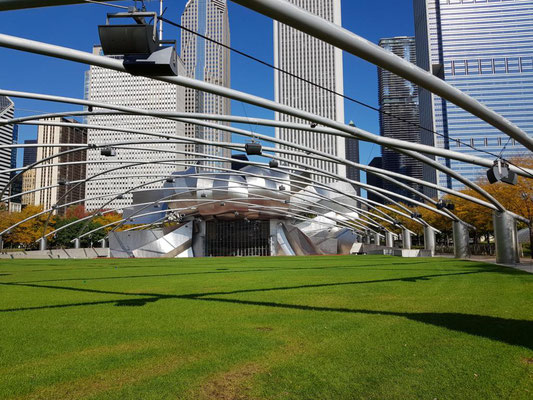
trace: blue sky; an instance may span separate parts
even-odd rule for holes
[[[105,23],[105,13],[118,11],[117,9],[93,4],[78,5],[5,12],[0,14],[0,33],[32,39],[91,52],[92,45],[98,43],[97,25]],[[0,87],[4,89],[34,92],[82,98],[83,94],[84,71],[89,68],[84,65],[0,48]],[[382,37],[414,35],[412,0],[342,0],[343,26],[375,43]],[[229,1],[231,46],[273,64],[272,20]],[[273,99],[273,70],[232,53],[232,88]],[[376,67],[351,55],[344,55],[345,94],[377,107],[377,72]],[[345,112],[347,121],[352,120],[360,127],[379,134],[379,115],[375,112],[346,101]],[[14,99],[17,108],[16,115],[29,115],[37,113],[73,110],[75,106],[18,99]],[[232,114],[273,118],[272,112],[236,102],[232,102]],[[178,21],[187,0],[165,0],[166,18]],[[361,163],[366,164],[379,153],[379,146],[361,142],[360,157]],[[19,141],[36,137],[36,127],[21,127]],[[166,25],[164,39],[179,39],[179,31]],[[158,1],[146,1],[147,8],[158,10]],[[273,134],[269,128],[260,128],[257,132]],[[123,1],[115,3],[129,5],[133,2]]]

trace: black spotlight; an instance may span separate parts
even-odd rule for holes
[[[513,185],[516,185],[518,179],[517,174],[510,170],[509,164],[504,161],[500,160],[496,160],[491,168],[487,172],[487,176],[489,183],[493,184],[498,182],[502,182]]]
[[[159,76],[166,76],[177,75],[177,55],[173,41],[159,41],[157,33],[157,24],[147,24],[145,16],[157,20],[157,14],[153,12],[139,12],[133,7],[127,12],[107,15],[106,25],[98,26],[102,50],[105,55],[123,55],[123,65],[128,72],[134,75]],[[111,25],[108,21],[112,18],[133,18],[136,23],[132,24]],[[165,47],[161,46],[162,43],[173,45]]]
[[[245,143],[245,150],[247,155],[262,155],[262,145],[259,143],[255,142]]]
[[[270,159],[269,166],[271,168],[278,168],[279,166],[279,162],[277,160],[273,159],[271,161]]]
[[[444,201],[443,200],[439,200],[436,205],[437,209],[440,210],[441,210],[446,207],[446,205]]]
[[[415,219],[416,218],[422,218],[422,215],[420,213],[416,212],[415,212],[411,214],[411,218]]]
[[[108,147],[106,147],[101,149],[101,155],[107,157],[112,157],[116,156],[116,151],[114,148]]]
[[[175,181],[173,177],[167,177],[166,180],[167,183],[174,183],[174,181]]]
[[[67,181],[65,180],[59,180],[58,183],[59,186],[63,186],[67,185]]]

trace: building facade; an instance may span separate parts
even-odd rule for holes
[[[85,184],[81,182],[86,178],[86,150],[60,155],[42,163],[43,168],[35,168],[35,189],[43,188],[32,195],[35,205],[42,206],[44,210],[52,208],[56,205],[61,205],[73,202],[79,202],[73,205],[85,205],[83,201],[85,197]],[[37,147],[36,158],[41,160],[69,150],[68,144],[82,144],[87,143],[87,130],[81,127],[49,126],[40,125],[38,128],[37,143],[41,146]],[[49,118],[42,121],[54,122],[77,123],[74,119],[58,118]],[[46,147],[47,144],[65,144],[68,146],[54,147]],[[65,214],[66,208],[57,209],[57,214]],[[28,179],[32,178],[29,174]]]
[[[11,145],[13,142],[13,125],[0,125],[0,170],[7,170],[11,168],[12,160],[12,148],[6,148],[2,145]],[[0,96],[0,119],[12,119],[14,115],[14,109],[15,107],[13,102],[8,96]],[[11,176],[8,174],[0,174],[0,187],[4,187],[9,181]]]
[[[10,175],[11,179],[15,178],[11,185],[10,190],[10,195],[15,197],[10,200],[12,206],[11,209],[21,210],[21,196],[16,196],[22,194],[22,180],[23,178],[19,176],[17,178],[18,171],[12,171]],[[17,162],[18,148],[11,148],[11,160],[10,165],[11,169],[15,169],[17,166]],[[12,144],[18,144],[18,125],[14,125],[12,132]]]
[[[380,112],[380,130],[381,136],[416,143],[421,143],[421,136],[419,109],[418,86],[389,71],[378,68],[378,88]],[[415,178],[424,179],[424,168],[429,168],[420,161],[391,149],[382,147],[382,167],[387,170]],[[416,63],[416,49],[414,37],[395,37],[381,39],[378,45],[412,63]],[[401,188],[385,180],[384,188],[391,191],[411,198],[415,198],[412,192]],[[408,184],[415,189],[425,191],[427,195],[436,196],[435,191],[410,183]]]
[[[23,174],[22,179],[22,191],[23,193],[34,190],[36,186],[35,177],[36,179],[36,169],[30,169]],[[37,159],[37,147],[25,147],[23,151],[23,162],[22,166],[25,167],[34,163]],[[31,193],[23,194],[21,198],[22,205],[35,205],[35,192]],[[23,144],[29,145],[37,144],[37,140],[25,140]]]
[[[184,158],[183,153],[186,149],[183,144],[170,142],[146,145],[131,145],[127,148],[116,148],[116,156],[111,158],[101,154],[100,150],[88,150],[87,177],[103,173],[110,168],[109,161],[120,162],[124,165],[142,162],[152,162],[147,164],[116,170],[108,174],[114,178],[106,181],[88,181],[86,185],[86,209],[90,211],[99,209],[112,198],[137,186],[156,180],[158,176],[163,179],[174,171],[185,168],[171,161]],[[85,95],[88,100],[153,111],[184,112],[184,88],[176,85],[95,66],[91,66],[85,78]],[[179,139],[184,136],[184,123],[139,115],[91,115],[86,118],[88,124],[121,129],[131,130],[131,132],[120,132],[101,129],[88,129],[88,143],[99,145],[110,145],[131,142],[158,141],[156,137],[135,133],[134,130],[175,136]],[[116,199],[107,207],[112,208],[124,207],[131,204],[131,194],[125,194],[122,199]],[[178,57],[178,74],[185,75],[183,65]],[[93,54],[102,54],[100,46],[94,46]],[[145,186],[149,188],[159,187],[162,183],[156,183]],[[177,150],[180,154],[170,153]]]
[[[507,118],[527,133],[533,136],[533,0],[414,0],[415,26],[418,65],[466,93]],[[501,154],[506,158],[528,154],[525,148],[485,122],[454,105],[421,89],[420,94],[421,122],[423,126],[438,133],[434,138],[436,146],[492,159]],[[455,161],[440,158],[440,162],[466,177],[474,180],[485,174],[486,169]],[[464,186],[439,172],[437,181],[440,185],[460,189]],[[489,152],[495,155],[485,154],[475,149]]]
[[[372,174],[367,172],[366,180],[367,184],[368,184],[374,187],[383,189],[383,183],[384,185],[383,179],[378,176]],[[385,204],[384,198],[372,192],[367,192],[367,199],[381,204]],[[374,157],[368,165],[372,167],[383,169],[383,157]]]
[[[230,87],[230,50],[182,29],[181,37],[181,57],[188,77],[225,87]],[[226,0],[189,0],[181,17],[181,23],[184,27],[230,47],[230,35],[228,9]],[[187,88],[185,92],[185,106],[186,112],[231,115],[231,101],[227,98]],[[185,124],[185,133],[187,137],[194,137],[212,142],[231,142],[231,133],[223,131],[189,124]],[[198,152],[220,157],[231,157],[231,150],[214,146],[194,145],[185,145],[189,152],[199,151]],[[217,165],[227,167],[230,163],[213,163]]]
[[[278,68],[333,91],[343,94],[343,68],[342,51],[317,39],[274,20],[274,64]],[[275,74],[275,98],[276,102],[344,123],[344,98],[284,73],[276,69]],[[302,145],[357,162],[359,158],[358,143],[355,139],[348,146],[345,138],[337,137],[313,132],[311,128],[307,131],[276,128],[276,138]],[[341,0],[288,0],[292,3],[328,21],[341,25]],[[347,175],[346,167],[303,155],[301,156],[286,156],[295,161],[307,164],[325,171],[345,176]],[[281,113],[276,113],[276,120],[287,122],[309,123]],[[352,170],[351,176],[359,180],[358,171]],[[315,177],[320,181],[331,181],[322,177]]]

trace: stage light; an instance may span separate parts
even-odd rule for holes
[[[262,155],[262,145],[259,143],[255,142],[245,143],[245,150],[247,155]]]

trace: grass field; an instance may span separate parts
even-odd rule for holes
[[[533,275],[492,265],[448,259],[405,259],[379,256],[349,257],[243,258],[144,260],[103,260],[53,261],[13,260],[0,262],[0,399],[406,399],[533,399]]]

